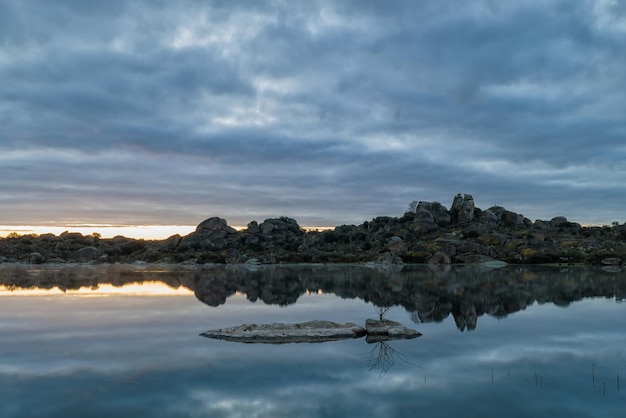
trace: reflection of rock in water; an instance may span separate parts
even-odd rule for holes
[[[452,315],[459,330],[471,330],[476,328],[479,317],[485,314],[501,318],[535,303],[553,303],[563,307],[587,297],[614,297],[620,300],[626,298],[626,273],[622,270],[613,272],[591,267],[567,267],[515,266],[493,269],[482,266],[454,266],[444,271],[421,265],[406,266],[400,271],[396,269],[376,269],[359,266],[308,265],[262,266],[256,270],[238,266],[141,266],[105,265],[83,266],[40,266],[35,269],[31,266],[0,264],[0,283],[10,289],[44,288],[77,289],[83,287],[95,287],[104,283],[120,286],[129,283],[147,281],[160,281],[174,288],[185,287],[194,291],[197,298],[208,305],[217,306],[225,303],[227,298],[237,292],[244,293],[250,301],[260,300],[268,304],[288,305],[297,301],[300,296],[308,292],[333,293],[342,298],[358,298],[382,307],[402,306],[421,322],[440,322]]]
[[[475,330],[477,323],[477,317],[476,306],[468,301],[464,300],[460,302],[459,306],[454,306],[452,313],[455,322],[458,329],[462,331],[469,330]]]

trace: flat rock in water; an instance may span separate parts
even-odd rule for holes
[[[261,324],[246,324],[234,327],[206,331],[200,335],[209,338],[246,343],[262,343],[273,344],[296,343],[314,343],[339,340],[343,339],[360,338],[366,334],[366,330],[352,323],[339,324],[328,321],[312,321],[301,323],[287,324],[283,323]]]
[[[393,339],[409,339],[416,338],[423,335],[416,330],[408,328],[397,322],[385,319],[382,320],[368,319],[366,321],[366,330],[369,340],[374,341],[379,341]]]

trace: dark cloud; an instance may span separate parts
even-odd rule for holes
[[[556,1],[515,4],[496,2],[308,2],[304,5],[279,2],[108,2],[94,5],[78,1],[51,2],[5,2],[1,5],[0,106],[2,218],[12,223],[37,223],[71,216],[107,222],[130,217],[152,223],[194,223],[218,212],[234,223],[245,223],[248,217],[291,215],[304,224],[355,223],[382,214],[400,214],[412,199],[447,201],[458,192],[472,193],[481,207],[489,207],[494,200],[508,208],[548,219],[561,213],[582,222],[607,223],[619,217],[624,203],[619,186],[625,179],[623,137],[626,131],[623,118],[626,56],[620,42],[626,28],[624,15],[613,2],[568,2]],[[93,206],[85,201],[106,200],[112,206],[68,215],[67,200],[82,211]],[[603,213],[589,205],[602,200]]]

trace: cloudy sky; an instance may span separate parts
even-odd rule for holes
[[[497,203],[534,220],[563,215],[580,223],[626,222],[626,47],[626,0],[501,2],[497,1],[163,1],[1,0],[0,5],[0,225],[77,224],[194,225],[211,215],[225,217],[232,226],[276,216],[293,216],[302,226],[358,223],[379,215],[401,215],[411,200],[439,201],[449,206],[456,192],[473,194],[477,206],[485,209]]]

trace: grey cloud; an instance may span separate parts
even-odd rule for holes
[[[79,190],[114,199],[118,207],[160,207],[144,219],[157,222],[161,213],[188,215],[190,224],[219,210],[238,218],[276,214],[297,217],[300,222],[355,223],[376,215],[401,213],[411,199],[448,201],[457,192],[473,193],[478,202],[496,200],[513,210],[536,206],[536,216],[547,218],[570,211],[573,218],[600,219],[587,205],[600,196],[608,209],[623,206],[616,183],[626,179],[621,142],[626,129],[620,111],[624,103],[624,55],[619,53],[619,13],[590,2],[547,1],[520,5],[495,2],[312,2],[186,3],[118,2],[90,6],[68,1],[61,4],[7,2],[2,5],[4,46],[0,51],[0,76],[7,81],[0,86],[0,149],[9,152],[32,149],[77,150],[91,158],[70,163],[64,175],[49,162],[24,158],[3,167],[2,186],[11,190],[11,204],[50,192],[80,200]],[[237,215],[244,202],[252,202],[259,209]],[[544,197],[557,195],[571,204],[546,203]],[[508,162],[520,175],[484,167],[506,167]],[[123,164],[102,156],[113,154],[125,155]],[[120,213],[98,211],[98,216],[125,217]]]

